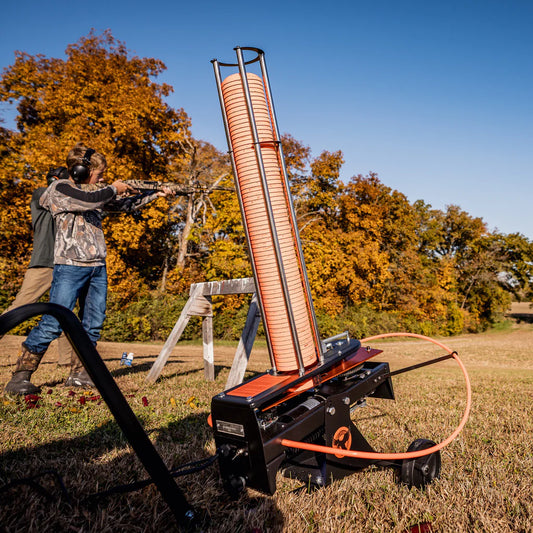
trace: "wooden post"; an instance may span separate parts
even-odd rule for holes
[[[213,318],[212,315],[203,318],[202,326],[203,340],[204,375],[206,379],[212,381],[215,379],[214,358],[213,335]]]
[[[248,362],[260,321],[260,313],[256,294],[254,293],[249,309],[244,329],[240,340],[237,349],[231,369],[225,387],[226,390],[242,383]]]
[[[199,284],[192,284],[190,290],[190,295],[181,313],[179,318],[164,345],[161,351],[145,379],[145,382],[150,383],[154,383],[160,375],[162,370],[168,359],[172,350],[181,336],[193,313],[191,313],[191,309],[195,303],[196,297],[201,291]]]
[[[179,340],[191,316],[203,316],[202,324],[203,346],[204,370],[206,379],[211,380],[215,379],[214,364],[213,331],[213,317],[211,299],[212,295],[222,295],[248,293],[254,293],[247,318],[246,323],[234,360],[228,381],[236,385],[242,381],[258,327],[260,318],[253,277],[231,280],[191,284],[189,297],[172,331],[166,341],[161,351],[145,379],[146,383],[154,383],[158,378],[169,357],[172,350]]]

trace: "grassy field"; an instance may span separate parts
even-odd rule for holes
[[[272,498],[250,490],[233,502],[222,491],[216,466],[177,481],[190,503],[205,513],[204,532],[409,532],[416,524],[434,532],[532,532],[533,528],[533,326],[522,323],[506,331],[445,339],[445,344],[458,351],[470,374],[474,399],[469,422],[460,437],[442,451],[442,476],[424,491],[399,485],[393,469],[367,469],[309,494],[297,482],[278,475],[277,492]],[[143,479],[147,475],[119,430],[106,405],[94,397],[97,391],[71,391],[62,385],[68,371],[56,366],[52,348],[34,377],[34,382],[44,387],[36,408],[7,396],[0,396],[0,484],[51,470],[59,472],[74,503],[69,506],[50,473],[39,480],[54,497],[55,501],[25,485],[0,492],[0,531],[71,531],[96,532],[119,531],[170,531],[175,528],[172,516],[153,485],[129,494],[110,496],[92,503],[82,502],[88,495],[121,484]],[[98,350],[169,468],[212,455],[216,449],[206,420],[212,396],[224,389],[235,347],[216,346],[217,381],[204,381],[201,346],[183,345],[176,347],[157,384],[146,387],[143,380],[161,346],[102,343]],[[356,424],[376,449],[383,451],[405,451],[412,440],[422,437],[440,441],[453,431],[465,407],[465,388],[461,371],[452,360],[394,377],[396,401],[370,400],[366,408],[356,410]],[[416,340],[394,340],[371,343],[385,352],[379,357],[395,369],[445,354],[438,347]],[[7,381],[22,338],[7,335],[0,343],[0,386]],[[265,371],[269,366],[265,347],[257,347],[252,354],[248,371]],[[126,350],[136,354],[131,369],[119,366],[120,354]]]

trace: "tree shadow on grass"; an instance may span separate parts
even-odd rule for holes
[[[18,479],[30,477],[45,471],[50,472],[36,481],[45,489],[46,493],[31,485],[19,485],[0,491],[0,530],[12,532],[57,530],[88,531],[116,530],[125,531],[177,531],[173,515],[153,484],[136,491],[123,494],[113,494],[103,497],[93,495],[119,485],[126,485],[147,479],[148,475],[115,421],[111,420],[81,436],[61,439],[50,443],[8,451],[0,455],[0,486]],[[230,500],[223,491],[218,475],[218,469],[215,463],[202,471],[175,480],[189,502],[200,514],[202,531],[224,532],[260,530],[277,532],[283,529],[283,518],[273,499],[267,496],[243,494],[238,501]],[[170,421],[166,426],[153,429],[149,432],[152,441],[170,470],[186,463],[209,458],[211,454],[207,451],[212,440],[211,431],[206,424],[206,412]],[[58,479],[62,480],[72,503],[61,489]]]
[[[507,317],[512,319],[516,321],[519,325],[521,323],[532,324],[533,322],[533,312],[531,313],[510,313],[506,315]]]
[[[204,373],[204,366],[199,366],[201,367],[191,369],[184,371],[180,372],[176,372],[165,374],[162,373],[157,379],[158,383],[165,380],[169,380],[173,378],[183,376],[200,372]],[[221,371],[225,370],[229,370],[231,367],[227,365],[215,365],[215,380]]]

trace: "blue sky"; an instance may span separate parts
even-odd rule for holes
[[[210,59],[234,62],[234,46],[255,46],[264,49],[280,129],[310,146],[315,156],[323,150],[342,150],[346,161],[342,171],[343,180],[360,173],[377,172],[383,183],[406,194],[410,201],[421,199],[439,209],[454,203],[474,216],[482,217],[490,228],[505,233],[519,232],[533,240],[531,183],[533,175],[533,1],[523,0],[369,1],[297,2],[273,0],[267,3],[209,1],[95,1],[85,4],[61,0],[44,7],[42,2],[31,0],[3,6],[0,24],[0,67],[12,64],[15,50],[52,57],[64,57],[64,49],[94,28],[98,32],[108,29],[136,55],[161,59],[168,69],[158,80],[171,84],[175,91],[168,101],[173,107],[183,107],[192,119],[193,134],[223,150],[227,149]],[[0,104],[0,112],[9,127],[12,113],[6,104]]]

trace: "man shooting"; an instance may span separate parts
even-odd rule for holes
[[[54,249],[54,265],[52,285],[50,291],[50,302],[62,305],[73,311],[78,299],[80,304],[80,317],[84,328],[95,345],[99,338],[105,317],[107,292],[106,247],[102,226],[102,210],[123,210],[119,196],[137,192],[129,185],[119,179],[108,186],[95,188],[89,187],[102,181],[107,165],[105,156],[79,143],[69,153],[67,159],[69,179],[54,181],[42,195],[40,205],[50,211],[55,220],[56,234]],[[12,378],[5,388],[5,392],[22,395],[39,393],[39,388],[31,383],[30,378],[37,368],[50,343],[61,334],[61,329],[57,320],[49,315],[44,315],[22,344],[22,354],[17,360]],[[72,361],[70,374],[65,383],[66,386],[93,386],[92,380],[77,357]],[[142,205],[159,196],[165,196],[169,191],[163,191],[141,200]],[[132,210],[132,202],[127,197],[123,200],[128,202],[128,210]]]

